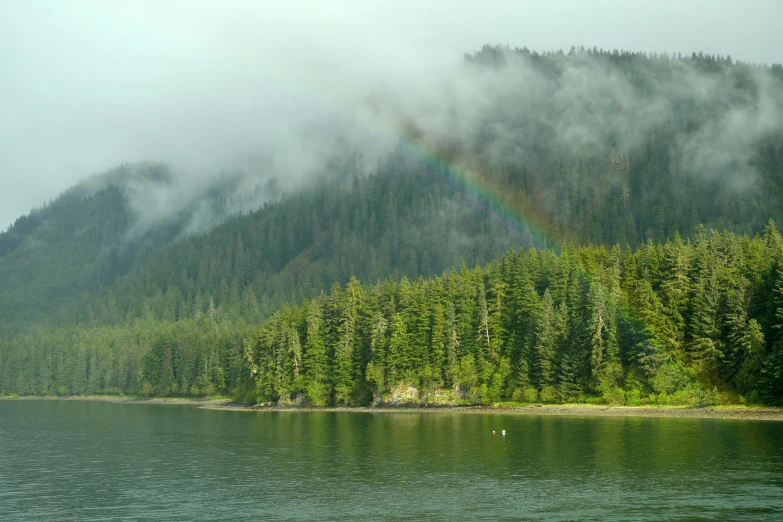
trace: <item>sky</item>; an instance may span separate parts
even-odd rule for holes
[[[567,50],[571,45],[636,51],[729,54],[736,60],[766,63],[783,63],[783,2],[778,0],[568,1],[529,2],[518,0],[405,0],[219,1],[3,0],[0,4],[0,230],[85,177],[127,161],[164,161],[193,172],[212,172],[251,161],[265,147],[280,147],[309,120],[350,113],[352,103],[368,91],[392,84],[402,90],[425,72],[431,76],[487,43],[542,50]]]

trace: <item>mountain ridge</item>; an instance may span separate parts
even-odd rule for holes
[[[566,54],[487,47],[467,58],[462,74],[473,78],[470,93],[448,92],[426,110],[393,99],[376,108],[401,129],[401,143],[387,152],[368,173],[357,166],[355,151],[341,151],[311,186],[285,191],[266,175],[227,174],[182,196],[164,165],[121,166],[105,176],[114,180],[92,191],[78,188],[18,221],[0,236],[0,311],[4,353],[17,353],[46,329],[71,339],[73,363],[90,368],[89,349],[78,340],[90,331],[115,332],[129,347],[138,369],[151,362],[158,340],[171,348],[186,339],[202,351],[187,355],[207,365],[195,390],[220,389],[247,395],[245,340],[277,310],[305,302],[356,277],[370,281],[399,281],[438,276],[453,267],[486,265],[511,248],[552,247],[566,251],[580,244],[612,245],[655,252],[653,245],[684,235],[702,234],[698,229],[756,233],[772,218],[780,223],[783,188],[783,75],[779,66],[756,67],[702,54],[683,60],[635,53],[574,50]],[[125,384],[110,389],[160,394],[189,394],[194,384],[160,388],[128,376]],[[4,358],[5,391],[29,388],[18,380],[28,370]],[[206,335],[207,325],[218,317],[227,331]],[[137,183],[132,183],[132,168],[150,171]],[[138,332],[140,323],[156,333],[157,337]],[[245,207],[263,199],[264,205],[247,213]],[[769,320],[760,329],[770,344]],[[45,393],[60,393],[61,386],[45,386]],[[594,386],[585,384],[584,392],[597,393]],[[432,114],[442,114],[442,120],[433,124]],[[229,384],[217,377],[233,374]]]

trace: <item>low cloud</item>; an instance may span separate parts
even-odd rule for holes
[[[652,51],[698,49],[756,61],[779,61],[781,9],[777,3],[749,2],[720,11],[678,6],[678,20],[707,18],[712,29],[652,40],[675,6],[655,1],[626,8],[602,1],[586,7],[565,1],[540,10],[502,0],[471,8],[456,8],[452,2],[303,2],[283,7],[248,1],[214,4],[143,1],[123,3],[89,1],[29,3],[11,0],[0,5],[0,104],[0,168],[4,189],[0,199],[0,227],[84,177],[123,162],[159,161],[171,165],[172,179],[168,184],[128,182],[126,191],[138,218],[133,233],[141,233],[157,221],[175,218],[182,209],[202,205],[187,230],[194,233],[208,229],[230,212],[250,210],[321,175],[331,159],[349,154],[361,159],[360,171],[370,172],[404,133],[419,133],[432,148],[472,145],[475,159],[492,165],[531,154],[533,144],[546,143],[573,150],[601,148],[617,130],[621,111],[629,123],[624,143],[631,149],[643,142],[650,131],[666,123],[673,97],[682,96],[729,104],[681,144],[686,169],[717,177],[740,164],[746,180],[753,180],[752,146],[781,127],[780,91],[761,71],[755,79],[759,94],[751,100],[737,100],[725,84],[683,62],[673,62],[684,82],[659,88],[660,96],[641,94],[631,81],[588,57],[570,62],[555,78],[525,64],[519,54],[509,53],[506,66],[491,68],[465,67],[461,55],[488,42],[507,42],[540,50],[567,47],[573,42]],[[234,189],[226,209],[205,208],[198,198],[212,187],[227,180]],[[767,34],[764,45],[755,47],[741,38],[724,49],[727,26],[737,34]]]

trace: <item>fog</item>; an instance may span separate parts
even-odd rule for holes
[[[428,2],[299,1],[283,4],[251,1],[211,2],[108,2],[83,0],[28,2],[9,0],[0,3],[0,228],[87,176],[127,161],[159,161],[171,164],[180,183],[154,195],[138,186],[130,191],[142,228],[188,201],[204,184],[222,174],[242,172],[244,192],[273,175],[287,188],[303,184],[339,149],[361,151],[367,171],[393,142],[398,125],[411,122],[435,140],[463,140],[486,115],[482,109],[514,93],[515,109],[543,119],[539,101],[546,98],[566,115],[553,123],[564,146],[589,146],[607,111],[588,114],[580,109],[586,103],[633,101],[629,85],[590,66],[568,70],[557,90],[532,71],[510,74],[502,71],[467,76],[461,64],[463,53],[479,49],[484,43],[501,43],[538,50],[567,50],[571,45],[650,52],[730,54],[734,60],[770,63],[783,62],[783,4],[774,0],[715,3],[706,1],[676,2],[547,2],[487,1],[477,4],[436,0]],[[761,104],[728,112],[685,145],[692,168],[715,174],[727,162],[742,162],[751,141],[781,128],[781,94],[765,88],[761,77]],[[662,106],[654,101],[638,109],[631,141],[661,121]],[[512,129],[499,127],[494,134],[500,137],[486,154],[500,156],[513,145]],[[688,90],[720,96],[720,87],[693,72]],[[747,171],[737,184],[752,183],[753,173]]]

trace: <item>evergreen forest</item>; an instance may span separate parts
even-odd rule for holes
[[[778,227],[783,217],[783,69],[697,53],[687,56],[578,48],[553,53],[487,46],[464,57],[461,73],[476,85],[468,98],[444,96],[438,110],[466,124],[453,133],[390,103],[378,116],[396,131],[399,140],[369,165],[358,150],[342,150],[307,183],[291,190],[272,178],[258,178],[251,188],[240,174],[219,175],[171,212],[154,212],[144,202],[177,185],[176,176],[166,164],[127,163],[86,180],[19,219],[0,235],[0,395],[226,396],[247,404],[309,405],[559,403],[587,402],[636,405],[783,404],[783,242]]]

